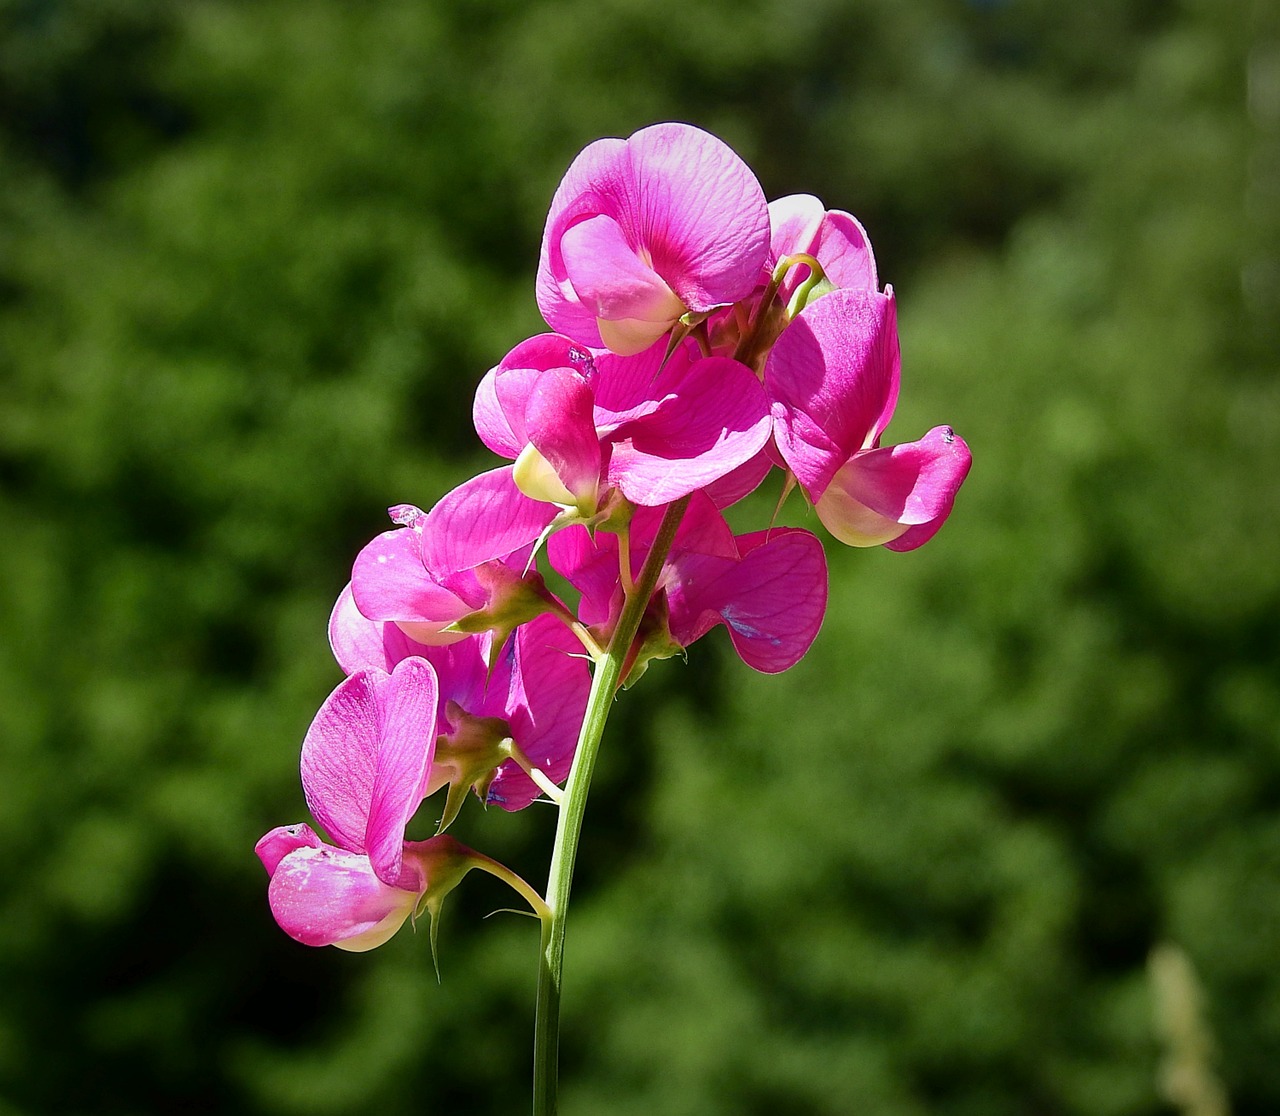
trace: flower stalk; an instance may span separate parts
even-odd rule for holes
[[[578,745],[561,802],[546,893],[548,916],[543,919],[537,988],[534,1047],[534,1116],[553,1116],[558,1111],[557,1094],[559,1051],[559,1025],[565,932],[573,873],[592,774],[608,716],[644,612],[657,586],[659,576],[690,498],[686,497],[669,505],[636,584],[628,595],[606,652],[596,663]]]

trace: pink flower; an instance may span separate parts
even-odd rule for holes
[[[765,367],[765,386],[771,397],[776,447],[832,535],[853,546],[884,545],[895,550],[913,550],[933,536],[945,520],[972,462],[967,444],[948,427],[936,427],[917,442],[881,448],[880,439],[895,410],[900,380],[900,359],[893,292],[846,289],[830,293],[807,306],[777,339]]]
[[[573,162],[553,197],[544,233],[537,282],[537,304],[551,328],[581,343],[627,355],[645,350],[688,311],[701,312],[748,297],[755,284],[769,245],[769,218],[764,196],[752,172],[728,146],[712,135],[683,123],[663,123],[640,130],[626,140],[603,139],[586,147]]]
[[[817,635],[825,610],[827,591],[826,564],[820,541],[807,531],[787,527],[735,536],[709,498],[699,494],[691,500],[662,571],[650,616],[642,626],[644,645],[636,650],[638,662],[630,666],[632,681],[648,659],[675,655],[721,623],[727,628],[736,652],[748,666],[765,673],[778,673],[799,662]],[[586,624],[608,632],[616,622],[623,600],[618,577],[618,542],[615,536],[574,527],[554,536],[548,548],[553,565],[582,592],[578,616]],[[632,577],[638,576],[662,517],[658,509],[639,509],[630,526]]]
[[[810,195],[791,195],[768,203],[771,223],[770,270],[783,258],[800,254],[809,255],[818,260],[823,270],[827,289],[877,290],[876,266],[870,242],[862,225],[850,214],[841,210],[826,211],[819,199]],[[798,266],[790,270],[780,284],[778,296],[784,306],[806,274],[806,268]]]
[[[590,673],[579,642],[561,621],[543,615],[518,627],[489,668],[491,636],[472,637],[450,646],[427,647],[414,643],[394,624],[369,621],[356,609],[349,588],[340,596],[330,620],[330,640],[337,660],[345,671],[392,670],[409,656],[424,657],[435,669],[440,694],[435,721],[422,730],[436,740],[434,762],[423,793],[429,795],[448,783],[458,790],[444,814],[461,804],[461,793],[474,786],[486,801],[511,811],[526,807],[542,793],[502,744],[508,739],[554,784],[568,777],[590,686]]]
[[[389,938],[413,911],[430,885],[434,861],[452,846],[405,840],[405,827],[422,800],[431,767],[437,699],[435,672],[427,661],[413,657],[400,662],[390,674],[375,670],[355,672],[334,690],[314,718],[303,743],[301,769],[303,786],[310,809],[334,844],[324,843],[308,825],[276,828],[261,839],[255,849],[271,877],[268,896],[275,919],[287,933],[308,945],[333,945],[357,951],[373,948]]]
[[[379,535],[361,550],[352,569],[351,593],[356,606],[368,620],[393,622],[410,640],[423,645],[441,645],[460,641],[476,631],[493,630],[501,640],[523,621],[547,611],[567,612],[559,601],[549,593],[536,571],[527,571],[532,548],[526,542],[513,551],[470,564],[466,558],[461,565],[449,555],[442,555],[423,534],[432,519],[415,507],[402,505],[390,509],[391,518],[403,526]],[[542,529],[534,520],[535,534]]]
[[[630,357],[585,351],[566,337],[547,333],[522,343],[485,377],[477,392],[474,413],[477,430],[485,444],[498,454],[516,459],[514,481],[525,495],[553,503],[585,523],[608,510],[613,489],[635,505],[662,505],[716,482],[754,458],[768,442],[770,428],[767,399],[757,379],[744,365],[726,358],[695,359],[687,347],[678,347],[666,361],[658,348]]]

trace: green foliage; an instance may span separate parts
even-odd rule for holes
[[[859,213],[900,296],[906,387],[892,435],[951,421],[975,449],[975,467],[950,524],[918,554],[832,551],[832,608],[816,649],[785,677],[751,677],[715,635],[620,699],[593,794],[568,940],[565,1113],[1157,1116],[1159,1051],[1144,963],[1157,942],[1176,941],[1196,964],[1237,1114],[1280,1108],[1280,783],[1278,662],[1280,407],[1272,347],[1278,225],[1261,175],[1280,137],[1261,67],[1280,50],[1257,5],[892,0],[678,4],[668,0],[285,3],[9,0],[0,5],[0,361],[6,392],[0,415],[0,840],[0,1108],[39,1113],[520,1111],[527,1090],[536,933],[525,920],[484,914],[509,903],[497,884],[469,879],[445,917],[439,986],[421,932],[360,957],[296,946],[271,923],[251,845],[268,827],[303,817],[296,745],[335,676],[323,625],[353,556],[394,502],[427,504],[485,461],[468,423],[472,386],[505,350],[538,327],[531,285],[541,221],[559,173],[585,141],[673,117],[718,131],[754,165],[771,197],[801,189]],[[484,815],[471,804],[454,831],[539,883],[545,870],[550,814]]]

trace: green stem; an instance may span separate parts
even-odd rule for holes
[[[690,498],[686,497],[669,505],[633,591],[628,595],[606,652],[597,660],[575,757],[561,801],[546,895],[550,916],[543,920],[537,993],[534,1047],[534,1116],[555,1116],[557,1109],[559,1022],[565,929],[574,867],[590,783],[598,750],[628,654]]]

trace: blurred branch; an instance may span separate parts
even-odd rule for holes
[[[1158,1084],[1162,1096],[1187,1116],[1229,1116],[1230,1106],[1225,1089],[1212,1067],[1215,1050],[1213,1038],[1204,1018],[1201,989],[1190,959],[1180,947],[1166,943],[1155,947],[1148,958],[1148,969],[1152,985],[1156,1027],[1165,1047],[1165,1055],[1158,1073]]]

